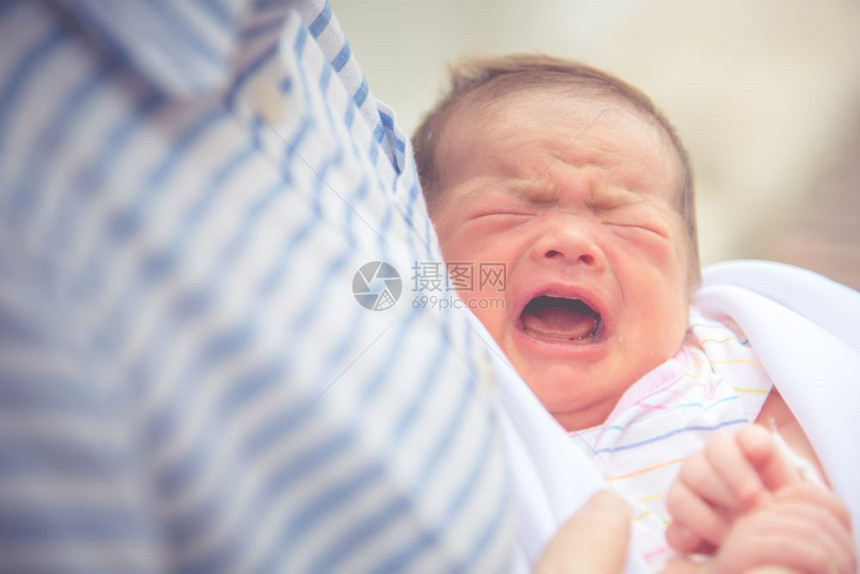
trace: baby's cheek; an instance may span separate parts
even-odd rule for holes
[[[491,333],[498,330],[500,323],[500,318],[497,311],[491,307],[489,298],[480,293],[473,292],[460,295],[468,307],[478,318]]]
[[[461,296],[472,313],[474,313],[497,343],[501,344],[505,328],[505,324],[507,320],[502,301],[502,308],[495,300],[479,293],[471,295]]]

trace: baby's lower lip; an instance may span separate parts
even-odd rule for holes
[[[581,335],[562,331],[543,331],[532,328],[527,328],[521,320],[520,324],[520,329],[526,336],[549,343],[554,343],[584,345],[590,344],[599,341],[603,330],[603,325],[598,315],[594,320],[594,326],[589,333]]]
[[[525,332],[520,330],[522,336],[533,340],[552,345],[579,347],[584,346],[599,344],[601,338],[598,336],[591,336],[573,339],[562,338]]]
[[[519,322],[515,331],[517,340],[531,351],[540,354],[559,355],[585,358],[602,354],[607,347],[608,335],[605,325],[601,324],[595,334],[583,339],[568,339],[537,336],[524,330]]]

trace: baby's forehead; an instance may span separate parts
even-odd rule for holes
[[[571,86],[546,85],[548,86],[530,86],[519,89],[493,90],[488,87],[481,87],[465,95],[453,108],[446,121],[463,122],[474,125],[480,123],[490,126],[501,124],[520,113],[527,113],[526,109],[535,105],[543,105],[568,111],[574,111],[581,107],[598,108],[603,112],[600,118],[601,124],[622,127],[633,124],[643,125],[656,130],[663,138],[661,144],[674,148],[673,142],[658,118],[632,101],[617,94],[587,86],[583,88]],[[564,123],[560,121],[546,127],[561,130],[569,129]]]
[[[447,119],[438,157],[442,164],[465,154],[473,158],[481,152],[494,153],[501,158],[514,158],[524,146],[538,146],[554,140],[560,147],[558,157],[580,154],[586,158],[590,153],[613,153],[621,162],[644,160],[643,153],[652,159],[662,158],[675,164],[678,174],[684,171],[684,160],[673,140],[658,118],[618,95],[594,90],[576,90],[552,85],[504,92],[479,90],[460,100]],[[638,149],[627,145],[634,137],[640,144]]]
[[[556,190],[548,185],[561,176],[570,183],[588,173],[604,173],[587,186],[596,204],[619,204],[617,194],[608,199],[605,192],[615,187],[636,191],[648,196],[656,192],[679,207],[683,184],[683,167],[675,147],[656,121],[649,120],[645,113],[615,97],[574,95],[555,89],[531,89],[506,94],[490,99],[486,96],[460,102],[459,109],[450,118],[438,156],[442,190],[458,187],[464,182],[480,182],[480,189],[504,179],[504,186],[510,194],[524,186],[528,191],[522,198],[546,204]],[[482,194],[477,188],[475,199]]]
[[[462,158],[465,154],[474,160],[478,154],[486,153],[513,160],[529,148],[543,148],[553,144],[558,148],[553,151],[558,159],[580,155],[584,161],[593,153],[613,155],[621,162],[650,158],[653,162],[668,158],[677,159],[680,169],[682,161],[679,153],[671,138],[657,119],[632,104],[614,95],[573,93],[553,88],[547,89],[533,89],[501,94],[491,98],[486,94],[477,94],[462,100],[447,119],[442,144],[442,158],[453,160],[453,153]]]

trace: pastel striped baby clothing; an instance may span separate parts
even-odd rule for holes
[[[703,448],[718,432],[731,431],[755,421],[773,384],[740,328],[728,317],[707,315],[692,308],[689,326],[683,345],[675,356],[644,376],[627,390],[603,425],[571,434],[600,468],[606,481],[627,499],[634,509],[634,536],[648,564],[658,571],[673,554],[665,541],[665,529],[671,520],[665,506],[666,493],[676,477],[685,458]]]

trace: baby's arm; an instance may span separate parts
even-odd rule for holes
[[[667,497],[667,507],[674,520],[667,531],[667,541],[678,552],[716,553],[713,561],[720,564],[718,571],[740,571],[761,564],[776,564],[803,571],[853,572],[856,559],[848,510],[840,499],[827,489],[807,482],[774,433],[759,426],[749,426],[736,433],[716,438],[703,450],[687,460]]]

